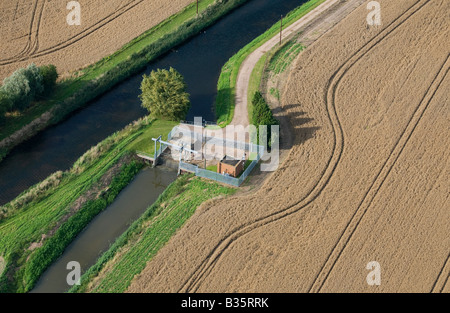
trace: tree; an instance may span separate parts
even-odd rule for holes
[[[12,110],[16,109],[21,110],[27,108],[30,104],[35,98],[35,96],[41,94],[43,90],[42,76],[38,67],[34,64],[32,64],[26,68],[22,68],[15,71],[12,75],[4,79],[3,85],[1,89],[9,98],[13,104]]]
[[[259,91],[254,94],[252,101],[253,107],[251,121],[253,125],[257,126],[258,141],[259,139],[259,126],[267,126],[267,146],[270,147],[272,142],[271,139],[272,134],[271,131],[271,126],[275,125],[279,125],[279,122],[275,118],[270,108],[261,93]],[[262,144],[264,143],[259,143]]]
[[[31,91],[30,83],[27,78],[25,74],[25,69],[19,69],[10,76],[6,78],[3,83],[2,90],[4,93],[8,95],[13,104],[12,109],[19,109],[24,108],[29,105],[33,97]]]
[[[142,107],[146,108],[152,117],[162,119],[173,120],[175,121],[184,119],[190,107],[189,95],[186,91],[187,86],[182,75],[171,67],[169,70],[159,69],[150,73],[150,75],[144,75],[141,87],[142,94],[139,96],[142,102]]]
[[[43,87],[43,91],[42,95],[47,96],[52,90],[56,83],[56,81],[58,77],[56,66],[52,65],[44,65],[39,68],[41,76],[42,76]]]
[[[36,95],[42,95],[44,88],[43,81],[43,77],[39,68],[33,63],[32,63],[25,69],[24,73],[28,80],[31,89],[32,99],[33,100],[35,99]]]

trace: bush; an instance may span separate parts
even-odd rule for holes
[[[5,113],[11,110],[13,105],[11,100],[9,96],[4,92],[0,91],[0,123],[2,123],[3,122],[5,117]]]
[[[53,89],[56,83],[56,81],[58,77],[56,66],[52,65],[44,65],[46,66],[41,66],[39,69],[42,77],[43,83],[43,90],[42,95],[47,96],[48,96]]]
[[[142,106],[148,110],[152,118],[166,119],[175,121],[185,119],[185,118],[190,106],[189,96],[186,90],[187,86],[182,75],[171,67],[170,70],[160,69],[151,72],[149,76],[144,75],[141,87],[142,94],[139,96],[142,101]]]
[[[42,94],[43,90],[43,80],[39,69],[34,63],[25,68],[18,69],[10,76],[5,79],[1,88],[1,91],[7,95],[12,102],[12,106],[10,110],[21,110],[26,109],[35,98],[38,95]]]

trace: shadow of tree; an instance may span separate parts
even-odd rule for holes
[[[316,131],[320,129],[320,127],[314,126],[305,126],[314,121],[314,118],[308,117],[306,112],[297,109],[302,105],[298,104],[288,104],[281,107],[277,107],[272,110],[276,118],[280,121],[281,127],[281,144],[282,148],[289,149],[296,145],[300,145],[313,138]]]

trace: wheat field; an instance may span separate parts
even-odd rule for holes
[[[295,139],[287,158],[256,193],[216,201],[196,213],[134,280],[128,292],[449,292],[450,212],[449,199],[450,161],[450,101],[449,97],[450,81],[450,2],[445,0],[381,0],[382,26],[367,26],[367,1],[299,55],[282,97],[283,110],[290,120]],[[374,260],[381,265],[381,286],[368,286],[366,265]]]
[[[0,80],[8,76],[17,68],[24,67],[33,62],[38,65],[53,64],[57,66],[59,72],[64,76],[98,61],[104,57],[108,56],[133,39],[190,4],[194,0],[114,0],[102,1],[86,0],[80,2],[80,9],[81,25],[68,25],[67,17],[71,11],[67,9],[68,0],[6,0],[0,2],[0,31],[2,35],[0,53]]]

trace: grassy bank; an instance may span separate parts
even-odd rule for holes
[[[176,123],[163,121],[152,121],[145,119],[141,119],[109,137],[85,153],[68,171],[55,173],[42,182],[30,188],[8,204],[0,208],[0,256],[5,260],[6,269],[0,278],[0,292],[25,292],[31,289],[45,269],[60,256],[64,249],[89,222],[96,215],[110,204],[119,193],[135,175],[142,165],[131,156],[137,146],[142,146],[145,139],[168,133]],[[148,147],[148,152],[153,153],[152,147]]]
[[[142,162],[133,161],[123,165],[118,175],[114,177],[106,192],[102,194],[96,199],[88,202],[74,215],[61,225],[53,236],[48,239],[43,246],[34,253],[31,256],[27,261],[23,271],[23,283],[24,281],[23,291],[28,291],[33,287],[48,266],[49,266],[61,256],[65,249],[86,226],[93,218],[111,204],[123,188],[125,188],[143,166]],[[18,291],[22,291],[20,288]]]
[[[215,104],[215,111],[218,124],[222,127],[224,127],[232,121],[234,113],[235,101],[236,92],[235,91],[238,73],[242,63],[249,55],[278,33],[280,29],[280,22],[278,22],[264,33],[255,39],[236,54],[224,65],[218,83],[218,92]],[[289,13],[283,20],[284,27],[287,27],[302,17],[327,0],[311,0]],[[261,69],[266,61],[265,59],[258,64]],[[254,89],[255,89],[255,86],[250,86]]]
[[[268,68],[273,74],[278,75],[284,72],[292,63],[299,54],[305,48],[302,44],[297,42],[296,38],[284,44],[283,46],[270,56],[268,64]]]
[[[285,72],[299,54],[305,47],[301,44],[297,42],[297,38],[295,37],[281,46],[278,46],[268,52],[259,60],[251,74],[248,90],[249,99],[247,100],[249,120],[252,121],[253,111],[254,107],[252,101],[254,95],[259,91],[260,91],[262,82],[270,77],[272,78]],[[270,90],[270,94],[279,100],[281,95],[279,90],[274,88]]]
[[[257,63],[251,74],[248,89],[248,94],[249,96],[247,100],[248,113],[249,121],[252,122],[253,110],[252,99],[256,92],[260,91],[260,87],[266,67],[268,58],[270,60],[270,52],[261,57],[261,58]]]
[[[143,69],[147,64],[198,33],[232,10],[248,0],[226,0],[221,1],[209,0],[200,0],[200,15],[196,17],[196,7],[195,3],[188,6],[181,12],[171,17],[143,34],[129,43],[113,54],[77,73],[72,78],[59,83],[49,100],[36,104],[18,116],[8,118],[4,126],[0,128],[0,141],[21,130],[46,112],[50,112],[50,117],[44,119],[13,140],[9,140],[0,147],[0,161],[15,146],[52,124],[56,124],[65,118],[72,112],[96,97],[104,93],[118,83]]]
[[[156,254],[183,225],[204,201],[222,195],[228,195],[234,193],[235,189],[224,187],[216,183],[202,180],[191,175],[184,175],[171,184],[153,205],[149,207],[142,217],[138,220],[113,244],[109,250],[102,255],[95,265],[90,268],[81,278],[81,285],[73,288],[70,292],[120,293],[126,291],[135,275],[141,273],[148,261],[152,259]]]

